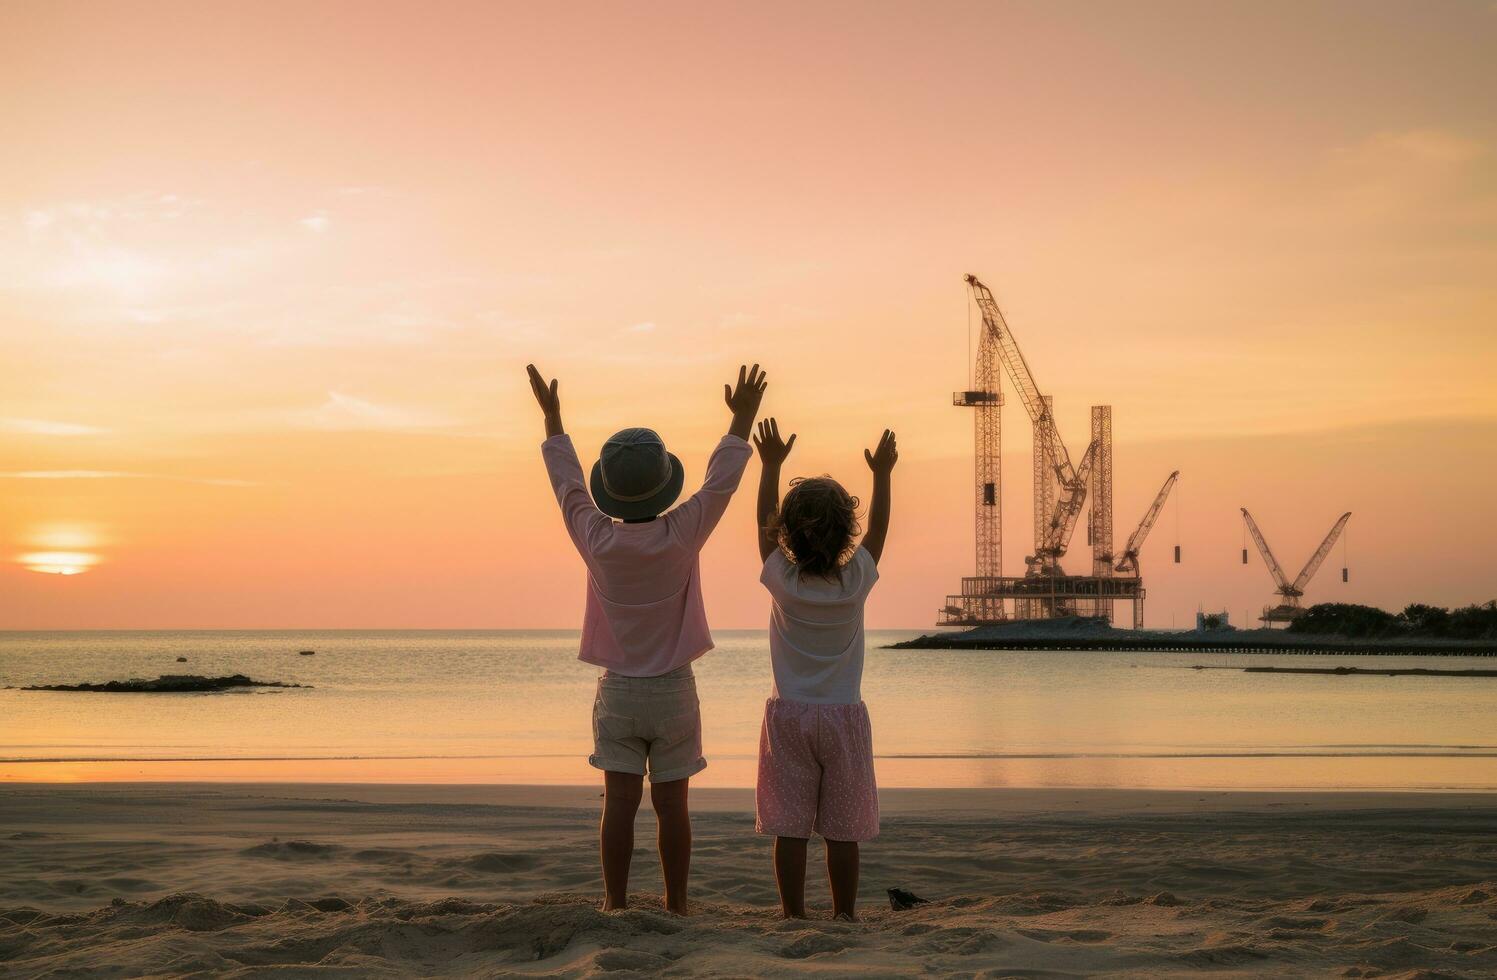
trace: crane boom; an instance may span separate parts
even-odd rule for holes
[[[1046,429],[1053,442],[1056,462],[1063,486],[1075,483],[1075,472],[1071,460],[1030,369],[991,291],[974,275],[968,274],[966,278],[981,312],[985,328],[996,341],[999,357],[1015,387],[1034,425]]]
[[[1145,540],[1152,529],[1179,475],[1179,471],[1174,471],[1168,477],[1136,529],[1129,538],[1125,548],[1115,567],[1116,572],[1138,571],[1138,555]]]
[[[1076,492],[1063,496],[1057,504],[1055,513],[1052,515],[1043,551],[1046,556],[1057,559],[1066,552],[1079,515],[1083,507],[1087,492],[1087,484],[1098,453],[1097,442],[1091,442],[1075,474]]]
[[[1046,558],[1054,559],[1065,553],[1086,496],[1090,468],[1083,474],[1073,464],[1045,397],[1039,389],[1032,372],[990,289],[973,274],[965,276],[982,316],[985,333],[994,343],[999,359],[1019,394],[1035,428],[1035,444],[1048,444],[1060,486],[1057,500],[1050,516],[1044,544],[1034,557],[1035,567],[1047,567]]]
[[[1273,555],[1267,543],[1255,522],[1246,508],[1241,508],[1241,512],[1255,543],[1279,589],[1287,595],[1291,588],[1279,564]]]
[[[1319,547],[1306,564],[1290,587],[1294,593],[1300,594],[1319,568],[1341,534],[1351,515],[1348,511],[1339,518]]]

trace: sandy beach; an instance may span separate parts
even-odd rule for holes
[[[685,920],[662,913],[651,817],[642,814],[630,911],[600,913],[595,828],[599,790],[590,787],[145,784],[70,786],[13,784],[0,789],[0,969],[6,976],[269,974],[557,976],[623,975],[1002,976],[1214,975],[1468,977],[1497,976],[1497,796],[1458,794],[1171,792],[1076,790],[896,790],[885,793],[884,835],[865,850],[862,923],[830,922],[825,882],[811,874],[813,921],[785,922],[778,917],[767,840],[753,836],[748,790],[702,790],[695,795],[694,915]],[[932,900],[914,911],[891,911],[883,893],[895,885]]]

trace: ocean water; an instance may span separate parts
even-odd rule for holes
[[[173,780],[530,783],[590,783],[599,777],[585,762],[591,743],[590,713],[597,670],[576,661],[577,634],[565,631],[181,631],[159,632],[0,633],[0,687],[146,677],[167,673],[227,674],[311,685],[308,689],[191,695],[82,694],[0,690],[0,780]],[[1208,789],[1352,788],[1497,790],[1497,679],[1268,675],[1192,667],[1335,664],[1463,667],[1474,663],[1456,658],[1286,657],[1208,654],[889,650],[880,647],[917,634],[870,632],[863,692],[873,719],[881,785],[943,787],[1046,786]],[[752,786],[762,705],[771,684],[764,631],[718,631],[718,648],[696,663],[709,768],[695,780],[699,785]]]

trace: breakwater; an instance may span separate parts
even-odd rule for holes
[[[1306,654],[1497,657],[1497,640],[1465,640],[1430,638],[1361,638],[1295,633],[1272,629],[1156,630],[1117,629],[1099,619],[1076,617],[1051,620],[1033,620],[975,627],[967,630],[934,633],[889,646],[896,649],[972,649],[1046,651],[1225,652],[1287,655]]]

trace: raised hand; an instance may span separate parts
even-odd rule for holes
[[[750,368],[741,365],[736,386],[724,385],[724,399],[733,415],[729,433],[745,440],[749,437],[767,385],[765,372],[761,372],[757,363]]]
[[[761,560],[766,560],[779,548],[775,517],[780,504],[779,487],[781,463],[788,457],[797,436],[792,433],[788,440],[782,440],[776,419],[769,418],[759,422],[757,434],[753,441],[761,458],[760,480],[757,501],[757,539]]]
[[[876,450],[871,451],[865,449],[865,459],[868,465],[875,475],[886,475],[891,472],[897,462],[898,456],[896,437],[893,431],[885,429]]]
[[[868,527],[861,546],[870,554],[876,564],[880,561],[886,542],[891,510],[892,481],[891,473],[898,459],[897,441],[893,431],[885,429],[876,450],[865,450],[865,459],[874,475],[874,487],[868,518]]]
[[[757,428],[757,435],[752,439],[761,458],[762,464],[767,467],[781,465],[790,453],[797,436],[792,433],[787,441],[782,440],[775,417],[759,421]]]
[[[544,415],[547,435],[549,437],[560,434],[564,431],[561,423],[560,405],[557,378],[547,383],[534,365],[530,364],[526,367],[533,394]]]
[[[751,418],[757,411],[767,385],[767,372],[761,372],[759,366],[756,362],[751,368],[741,365],[736,386],[724,385],[725,402],[731,411],[736,415],[747,411]]]

